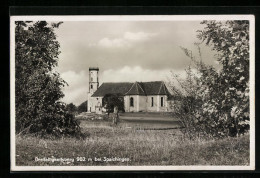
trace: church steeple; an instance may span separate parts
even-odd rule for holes
[[[93,94],[97,89],[99,86],[99,80],[98,76],[99,68],[97,67],[90,67],[89,70],[89,93]]]

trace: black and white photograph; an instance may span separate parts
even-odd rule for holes
[[[255,20],[253,15],[174,15],[116,16],[10,16],[10,49],[11,127],[11,171],[60,171],[147,170],[255,170],[255,33]]]

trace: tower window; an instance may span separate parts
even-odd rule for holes
[[[163,107],[163,97],[161,97],[161,107]]]
[[[90,89],[93,89],[93,85],[89,86],[92,88]]]
[[[134,105],[134,100],[132,96],[130,99],[130,106],[133,107]]]
[[[151,98],[151,107],[155,106],[154,105],[154,100],[152,96]]]
[[[93,81],[93,77],[91,77],[91,83]]]

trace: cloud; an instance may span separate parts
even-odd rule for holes
[[[65,103],[71,103],[71,102],[76,105],[78,105],[87,100],[88,84],[88,73],[84,72],[86,71],[81,71],[78,73],[77,73],[74,71],[70,71],[62,73],[61,72],[61,77],[70,85],[63,88],[63,91],[65,95],[62,99]]]
[[[138,66],[131,67],[129,66],[124,66],[124,67],[117,69],[108,69],[101,73],[100,80],[102,80],[104,82],[126,82],[145,81],[155,81],[167,79],[165,78],[170,75],[170,71],[168,70],[157,70],[143,69],[142,67]]]
[[[116,47],[114,48],[123,47],[130,47],[133,43],[134,42],[142,41],[147,40],[152,37],[156,35],[156,33],[152,33],[138,32],[135,33],[131,32],[125,32],[121,38],[104,38],[100,40],[99,40],[97,44],[90,44],[90,46],[98,46],[110,48],[111,47]]]
[[[172,75],[173,73],[177,75],[181,78],[184,79],[186,76],[186,71],[184,70],[166,70],[168,69],[163,70],[159,70],[145,69],[140,66],[136,66],[132,67],[128,66],[125,66],[119,69],[112,69],[106,70],[100,74],[100,81],[103,82],[133,82],[137,81],[141,82],[156,81],[163,81],[167,82],[173,78]]]
[[[178,70],[183,69],[190,64],[190,60],[179,47],[182,46],[193,51],[193,54],[196,55],[197,47],[193,45],[197,40],[196,35],[196,31],[202,28],[199,21],[189,22],[183,22],[179,21],[175,22],[147,22],[120,22],[105,22],[64,22],[58,30],[57,33],[61,48],[60,47],[61,53],[59,56],[59,69],[62,73],[70,70],[75,71],[88,70],[89,67],[94,66],[98,66],[103,71],[110,69],[118,69],[124,66],[140,66],[146,69],[157,70],[165,69],[172,70],[170,69]],[[214,61],[211,49],[202,44],[201,53],[202,51],[203,62],[213,65],[213,60]]]
[[[156,33],[149,33],[139,32],[135,33],[129,32],[125,32],[124,34],[124,38],[127,40],[137,41],[142,40],[146,40],[156,35]]]
[[[130,44],[127,40],[118,38],[119,39],[114,39],[104,38],[100,40],[97,45],[99,46],[106,47],[117,47],[130,46]]]

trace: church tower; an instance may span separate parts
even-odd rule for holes
[[[99,80],[98,76],[99,68],[97,67],[90,67],[89,70],[89,92],[91,95],[98,89],[99,85]]]
[[[89,85],[88,98],[87,111],[90,112],[95,112],[96,108],[96,102],[97,102],[96,98],[93,98],[91,97],[96,90],[98,89],[99,85],[99,81],[98,76],[99,68],[97,67],[90,67],[89,70]]]

